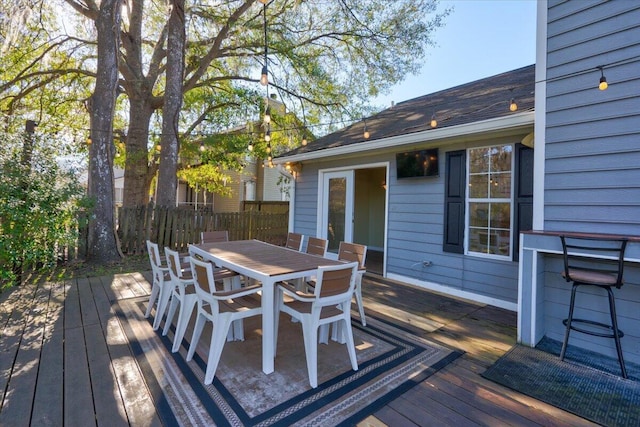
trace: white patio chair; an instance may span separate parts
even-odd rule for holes
[[[195,292],[194,281],[190,270],[183,270],[180,266],[180,260],[178,252],[165,247],[165,253],[171,279],[172,290],[171,291],[171,302],[163,330],[163,335],[167,335],[176,310],[180,305],[172,349],[172,353],[178,351],[192,313],[197,301],[197,296]]]
[[[164,286],[165,280],[170,280],[167,266],[162,264],[157,244],[147,240],[146,243],[149,259],[152,271],[152,286],[148,304],[145,313],[145,318],[148,318],[154,305],[158,301],[158,307],[156,307],[156,319],[160,316],[159,309],[160,295]],[[156,329],[155,324],[153,329]]]
[[[214,284],[214,269],[211,263],[191,257],[191,262],[197,300],[197,317],[186,360],[190,361],[194,354],[206,321],[211,321],[213,325],[204,383],[207,385],[212,383],[221,355],[224,346],[225,338],[229,334],[231,323],[242,326],[242,322],[245,318],[262,314],[261,302],[258,293],[262,288],[261,284],[227,291],[216,291]]]
[[[353,371],[358,369],[351,323],[351,312],[350,308],[355,286],[355,278],[358,267],[357,262],[342,265],[319,267],[316,285],[312,294],[298,291],[292,286],[285,284],[278,284],[276,297],[277,305],[277,313],[284,312],[299,320],[302,326],[310,385],[314,388],[318,386],[317,373],[317,350],[319,329],[323,329],[321,333],[321,341],[325,342],[328,334],[328,325],[332,323],[341,323],[342,342],[346,344]],[[280,315],[276,314],[274,349],[277,349],[278,324]],[[284,295],[288,296],[294,300],[285,302]]]
[[[164,315],[171,295],[172,285],[167,264],[162,261],[157,243],[147,240],[146,243],[152,271],[153,280],[151,293],[148,305],[145,313],[145,317],[149,317],[154,304],[156,304],[156,312],[153,324],[153,329],[157,330]],[[184,259],[181,262],[181,268],[188,267],[188,259],[186,266]]]

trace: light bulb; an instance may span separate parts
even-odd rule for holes
[[[370,135],[369,131],[365,129],[364,134],[363,132],[363,136],[365,139],[369,139]]]
[[[87,145],[91,145],[92,144],[92,140],[91,137],[88,137],[86,141],[86,142]]]
[[[271,121],[270,108],[268,105],[267,108],[266,108],[263,120],[265,124],[269,124]]]
[[[264,86],[268,85],[268,70],[266,65],[264,66],[263,66],[261,74],[260,83]]]
[[[199,149],[202,153],[203,152],[205,151],[205,147],[204,143],[201,143]]]
[[[248,146],[248,151],[251,152],[252,152],[254,148],[253,143],[250,142]]]
[[[271,148],[270,143],[268,146],[267,144],[266,151],[267,153],[271,153]]]
[[[307,138],[305,137],[303,137],[301,144],[302,142],[302,146],[306,146],[308,143]]]
[[[435,114],[433,114],[431,118],[430,123],[431,128],[433,128],[437,127],[437,122]]]
[[[599,90],[603,91],[607,89],[608,88],[608,84],[605,76],[603,75],[602,75],[599,81],[599,87],[598,85]]]
[[[513,112],[517,111],[518,107],[514,100],[515,99],[511,99],[509,109]]]
[[[159,151],[161,151],[161,147],[162,148],[160,144],[157,144],[156,146],[156,150]]]
[[[264,139],[267,143],[268,142],[271,140],[271,134],[270,130],[267,130],[265,134]]]

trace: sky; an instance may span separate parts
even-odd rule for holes
[[[441,0],[440,8],[450,7],[454,9],[445,20],[445,25],[434,32],[432,37],[436,46],[429,48],[420,74],[416,76],[410,75],[402,82],[394,86],[389,94],[377,97],[374,102],[376,105],[389,106],[392,101],[396,103],[536,63],[535,62],[536,20],[536,0]]]

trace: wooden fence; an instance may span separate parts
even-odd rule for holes
[[[200,232],[205,231],[228,230],[230,240],[257,239],[280,245],[285,245],[288,229],[288,212],[282,213],[272,213],[252,210],[241,212],[215,212],[208,208],[195,209],[173,208],[164,208],[149,205],[134,207],[120,207],[118,213],[118,234],[122,251],[126,254],[146,253],[146,239],[157,243],[161,248],[166,246],[182,252],[187,250],[188,244],[200,242]]]

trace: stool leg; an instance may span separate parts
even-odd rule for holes
[[[571,324],[573,317],[574,306],[575,302],[576,292],[578,285],[574,283],[572,288],[569,313],[568,317],[566,321],[566,328],[565,335],[562,348],[560,355],[560,360],[564,360],[571,328]]]
[[[616,309],[615,308],[615,301],[613,293],[610,287],[605,288],[608,293],[610,310],[611,320],[618,358],[623,378],[628,378],[624,362],[620,339],[620,333],[618,329]]]

